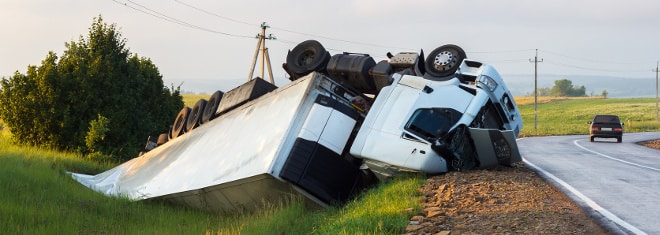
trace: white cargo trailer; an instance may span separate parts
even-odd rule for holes
[[[94,176],[72,173],[73,178],[93,189],[109,195],[124,196],[133,199],[164,199],[214,211],[223,211],[254,208],[265,202],[273,202],[292,195],[298,194],[321,205],[345,200],[362,185],[359,163],[344,157],[347,150],[347,145],[357,123],[363,120],[364,112],[354,107],[350,102],[360,96],[319,73],[312,73],[283,87],[277,89],[228,112],[207,123],[144,154],[110,170]]]

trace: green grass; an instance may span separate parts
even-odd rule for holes
[[[301,199],[293,199],[289,202],[276,205],[268,205],[263,209],[255,212],[213,213],[158,202],[132,201],[121,198],[108,197],[84,187],[71,178],[66,172],[70,171],[94,174],[112,168],[111,164],[100,164],[85,160],[74,154],[33,148],[16,146],[9,142],[9,135],[3,134],[0,137],[0,230],[7,234],[393,234],[400,233],[405,226],[410,213],[421,208],[416,199],[419,187],[423,182],[422,177],[410,177],[393,180],[365,193],[343,206],[337,206],[322,210],[306,207]]]
[[[588,130],[589,126],[587,122],[591,121],[594,115],[599,114],[611,114],[618,115],[624,124],[624,132],[631,132],[656,131],[660,130],[660,122],[656,121],[655,102],[655,98],[597,99],[568,99],[556,100],[551,102],[539,101],[537,107],[537,129],[534,129],[534,104],[526,99],[518,104],[523,118],[523,128],[520,136],[555,135],[588,134]]]
[[[293,200],[288,203],[277,205],[271,205],[255,213],[244,213],[237,216],[223,216],[221,220],[222,224],[218,230],[210,230],[209,232],[217,234],[398,234],[403,231],[412,213],[421,209],[421,204],[417,201],[419,187],[423,184],[423,176],[400,178],[384,183],[373,189],[366,191],[355,199],[342,206],[335,206],[321,210],[308,208],[301,200]]]
[[[120,198],[111,198],[92,191],[75,182],[66,172],[71,171],[93,173],[109,169],[110,165],[90,162],[72,154],[26,147],[19,147],[9,144],[5,135],[0,138],[0,227],[5,234],[101,234],[105,233],[116,234],[160,234],[187,233],[191,231],[204,231],[208,225],[198,221],[208,221],[209,215],[198,211],[150,203],[139,203]]]

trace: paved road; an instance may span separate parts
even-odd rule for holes
[[[518,139],[518,144],[524,159],[532,168],[536,167],[567,194],[581,205],[586,207],[598,218],[615,229],[619,228],[621,232],[631,234],[660,234],[660,151],[634,144],[639,141],[654,139],[660,139],[660,132],[650,132],[646,133],[625,133],[623,137],[623,143],[616,143],[616,139],[598,139],[594,142],[590,142],[587,135],[573,136],[538,137]]]

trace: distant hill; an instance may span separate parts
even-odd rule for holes
[[[566,79],[571,80],[574,86],[585,86],[587,95],[601,95],[603,90],[607,90],[608,97],[615,98],[646,97],[655,97],[656,92],[655,77],[651,78],[631,78],[608,76],[571,75],[554,75],[544,74],[538,76],[538,88],[549,87],[554,86],[554,81],[562,79]],[[508,87],[514,96],[524,96],[533,94],[534,86],[534,75],[502,75]]]

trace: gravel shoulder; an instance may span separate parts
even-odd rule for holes
[[[593,220],[578,206],[559,190],[546,182],[536,173],[528,168],[524,163],[517,163],[510,167],[503,166],[490,169],[474,170],[463,172],[450,172],[445,174],[429,177],[420,189],[422,196],[418,199],[424,204],[421,212],[412,216],[404,233],[409,234],[611,234]]]

